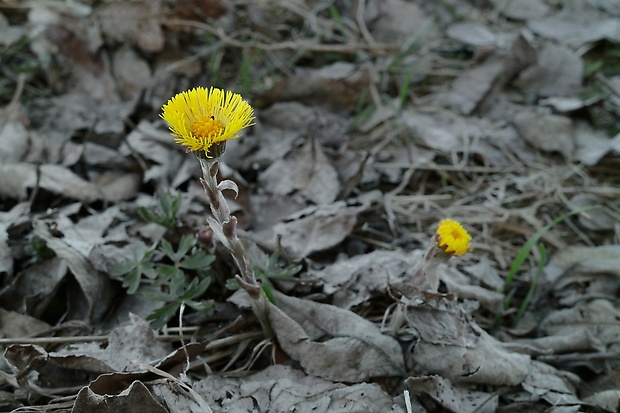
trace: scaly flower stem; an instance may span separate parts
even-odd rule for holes
[[[203,177],[201,181],[209,199],[213,218],[209,218],[209,223],[215,235],[230,252],[242,275],[235,277],[240,287],[246,291],[251,299],[252,310],[261,323],[266,334],[272,337],[272,331],[268,322],[267,311],[268,303],[265,295],[255,276],[253,268],[246,255],[243,244],[236,234],[237,218],[230,214],[230,209],[227,202],[222,193],[222,189],[227,188],[237,191],[236,185],[231,181],[224,181],[218,185],[217,179],[218,165],[217,158],[203,158],[199,156],[199,159]]]

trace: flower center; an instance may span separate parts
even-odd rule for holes
[[[452,237],[456,240],[457,240],[461,239],[461,235],[462,235],[457,229],[453,229],[451,232]]]
[[[213,116],[201,115],[194,119],[194,121],[190,128],[192,135],[199,139],[207,139],[211,140],[216,137],[223,134],[225,129],[225,125],[218,119]]]

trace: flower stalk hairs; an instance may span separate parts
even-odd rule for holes
[[[232,215],[228,204],[222,193],[223,190],[232,190],[238,195],[238,187],[233,181],[227,180],[217,183],[217,173],[219,168],[218,159],[224,153],[227,141],[239,137],[242,130],[254,124],[254,110],[239,94],[211,87],[210,89],[200,87],[178,94],[169,100],[162,108],[162,117],[168,124],[175,141],[195,154],[200,163],[202,174],[201,182],[209,199],[212,216],[207,218],[212,231],[218,239],[230,252],[241,273],[235,277],[240,287],[244,289],[252,299],[252,308],[262,325],[266,333],[270,332],[266,314],[267,302],[261,287],[256,279],[253,268],[245,253],[243,245],[236,232],[237,218]]]

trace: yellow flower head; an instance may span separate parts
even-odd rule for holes
[[[209,148],[215,144],[239,137],[239,132],[246,127],[253,126],[254,114],[252,107],[238,94],[212,87],[208,89],[200,87],[177,94],[162,107],[163,112],[161,116],[169,125],[171,133],[175,136],[174,141],[193,151],[204,151],[208,157]]]
[[[449,219],[442,219],[436,231],[436,239],[439,248],[452,255],[461,255],[467,252],[470,248],[471,237],[467,231],[463,228],[461,224],[456,221]]]

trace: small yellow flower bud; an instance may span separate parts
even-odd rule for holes
[[[463,228],[461,224],[456,221],[449,219],[441,220],[437,229],[435,237],[439,248],[452,255],[461,255],[470,250],[471,235]]]

